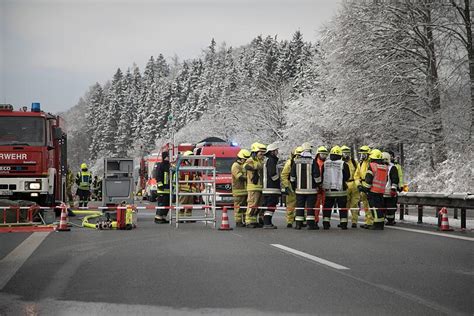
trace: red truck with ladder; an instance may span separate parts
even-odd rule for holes
[[[24,200],[33,201],[42,206],[54,206],[57,201],[64,201],[66,187],[67,159],[67,138],[64,126],[64,121],[61,117],[41,111],[40,103],[33,103],[30,111],[25,107],[19,111],[14,110],[11,104],[0,104],[0,198],[11,200]]]

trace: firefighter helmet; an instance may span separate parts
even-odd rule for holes
[[[342,151],[340,146],[336,145],[331,148],[330,154],[335,155],[343,156],[342,155]]]
[[[277,144],[276,143],[272,143],[268,145],[266,149],[266,151],[267,153],[274,150],[278,150],[279,148]]]
[[[390,153],[386,152],[382,152],[382,159],[385,161],[383,162],[390,163],[391,158]]]
[[[88,169],[88,167],[86,163],[82,163],[80,167],[82,171],[83,170]]]
[[[193,152],[189,150],[188,150],[184,152],[183,155],[184,156],[189,156],[193,155]]]
[[[312,151],[313,147],[311,144],[312,143],[306,142],[301,145],[301,146],[303,149],[303,151]]]
[[[297,146],[299,147],[296,147],[294,151],[294,155],[302,155],[300,154],[304,151],[302,146]]]
[[[238,158],[243,159],[247,159],[249,158],[251,154],[248,150],[244,149],[242,149],[238,152],[237,156]]]
[[[318,154],[327,154],[329,153],[328,149],[324,146],[320,146],[319,148],[318,146],[317,153]]]
[[[251,145],[251,151],[253,152],[266,151],[266,146],[263,144],[256,142]]]
[[[340,147],[342,148],[341,149],[343,153],[350,153],[351,151],[351,150],[348,146],[344,145]]]
[[[369,154],[371,150],[369,146],[365,145],[364,145],[360,147],[359,152],[359,153],[364,154]]]
[[[382,152],[380,150],[376,149],[372,149],[370,153],[370,154],[369,158],[373,160],[377,160],[382,159]]]

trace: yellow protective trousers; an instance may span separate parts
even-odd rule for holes
[[[287,224],[291,224],[294,222],[295,218],[296,199],[296,195],[294,192],[290,192],[286,197],[286,218]]]
[[[192,216],[192,205],[194,202],[194,196],[189,195],[186,196],[179,196],[179,205],[182,207],[188,205],[190,205],[190,208],[180,209],[179,211],[179,215],[182,216],[183,215],[188,216]]]
[[[241,195],[239,196],[235,196],[233,197],[234,203],[234,218],[236,223],[243,223],[243,221],[245,214],[245,209],[241,207],[247,205],[247,195]]]
[[[370,226],[373,225],[373,216],[372,216],[368,200],[366,193],[362,192],[360,192],[360,199],[362,206],[363,211],[364,209],[365,215],[365,224]]]
[[[246,224],[257,223],[257,217],[260,211],[258,208],[262,205],[263,200],[263,196],[261,191],[248,191],[247,200],[247,205],[248,205],[246,213],[246,219],[245,217]]]
[[[350,181],[352,182],[347,182],[347,187],[348,185],[347,192],[347,208],[350,209],[352,217],[352,224],[357,224],[358,220],[359,212],[359,208],[358,204],[360,197],[356,184],[354,181]]]

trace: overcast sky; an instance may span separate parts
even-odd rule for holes
[[[125,69],[135,63],[142,69],[151,55],[156,56],[160,53],[169,58],[176,54],[182,59],[198,57],[213,37],[219,43],[226,42],[228,46],[236,47],[249,43],[256,35],[277,35],[281,39],[290,39],[293,33],[299,29],[307,41],[317,40],[319,28],[333,16],[341,0],[152,0],[145,1],[121,0],[0,0],[0,103],[10,103],[17,107],[41,101],[43,109],[52,112],[66,110],[75,104],[91,85],[97,82],[102,83],[111,78],[117,67]]]

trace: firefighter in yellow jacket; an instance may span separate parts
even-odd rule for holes
[[[251,147],[251,157],[243,164],[247,174],[247,203],[248,207],[246,213],[246,227],[251,228],[256,228],[260,226],[257,220],[260,213],[259,207],[262,205],[263,199],[262,193],[263,183],[263,165],[264,155],[266,151],[266,145],[259,143],[253,143]]]
[[[356,187],[360,186],[365,178],[369,165],[369,161],[370,147],[365,145],[360,147],[359,152],[359,160],[356,171],[354,177]],[[360,199],[363,209],[365,213],[365,224],[360,227],[368,229],[373,225],[373,217],[369,209],[369,204],[366,192],[362,191],[360,194]]]
[[[351,221],[352,223],[351,228],[357,228],[358,216],[359,209],[358,204],[360,196],[354,178],[357,166],[356,162],[351,156],[351,151],[349,147],[345,145],[341,147],[342,151],[343,159],[347,164],[349,166],[350,174],[349,180],[346,182],[347,186],[347,208],[350,209],[352,219]]]
[[[186,194],[187,195],[179,195],[179,204],[181,207],[188,206],[179,210],[179,216],[183,216],[192,217],[192,206],[194,203],[194,196],[188,194],[195,192],[196,188],[194,184],[187,181],[194,181],[195,174],[189,171],[184,171],[186,172],[181,172],[179,180],[186,183],[179,183],[179,192]],[[185,151],[183,154],[183,158],[181,162],[181,166],[190,166],[191,162],[187,159],[185,157],[193,155],[193,151]]]
[[[247,179],[246,172],[244,168],[244,164],[248,158],[249,159],[251,155],[249,151],[245,149],[241,149],[237,155],[237,160],[233,164],[231,168],[232,180],[232,192],[234,204],[234,216],[235,222],[237,227],[245,227],[245,210],[241,207],[247,205]]]
[[[92,174],[88,171],[88,167],[86,163],[82,163],[80,167],[81,171],[77,173],[76,178],[77,189],[76,193],[79,197],[79,207],[87,207],[90,195],[90,190],[92,182]]]
[[[295,157],[298,157],[303,151],[303,147],[299,146],[291,153],[289,159],[285,163],[283,168],[281,172],[281,185],[282,191],[286,196],[286,214],[287,228],[292,228],[295,218],[296,199],[296,195],[294,191],[290,182],[290,176],[292,165],[293,167]]]

